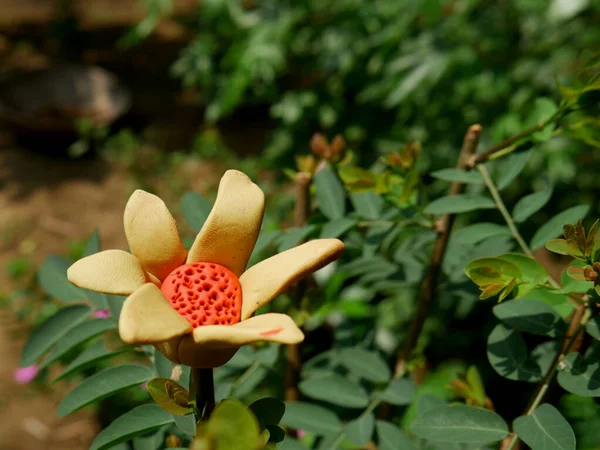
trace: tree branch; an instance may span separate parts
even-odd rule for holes
[[[413,318],[403,350],[398,356],[395,372],[395,376],[401,376],[405,371],[406,362],[412,357],[431,305],[437,295],[439,278],[442,264],[455,218],[455,214],[444,214],[437,225],[438,235],[434,247],[428,271],[422,283],[417,302],[417,310]],[[456,168],[461,170],[466,168],[469,161],[476,151],[482,129],[479,124],[470,126],[465,136]],[[459,182],[452,182],[448,195],[452,196],[460,194],[464,189],[464,184]]]
[[[569,325],[568,331],[562,340],[560,348],[555,357],[548,371],[544,377],[540,382],[523,415],[532,415],[548,393],[553,382],[560,363],[563,359],[565,355],[572,351],[577,351],[580,343],[582,334],[584,330],[584,324],[582,324],[586,309],[585,305],[580,304],[573,315]],[[520,448],[519,439],[514,431],[501,443],[500,450],[514,450]]]
[[[301,227],[305,225],[308,219],[310,211],[310,186],[312,178],[312,174],[305,172],[300,172],[296,174],[295,183],[295,196],[296,200],[294,212],[294,221],[296,227]],[[300,348],[298,345],[287,345],[287,369],[285,379],[285,397],[286,401],[299,401],[298,383],[300,378],[299,375],[302,365]],[[304,296],[306,285],[306,281],[300,281],[298,285],[296,297],[300,299]]]

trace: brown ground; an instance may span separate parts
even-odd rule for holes
[[[106,165],[93,160],[77,161],[56,160],[28,151],[5,147],[0,150],[0,237],[0,281],[4,292],[10,290],[11,284],[4,268],[12,258],[23,257],[23,242],[34,243],[35,253],[27,256],[37,262],[50,253],[64,253],[67,239],[81,238],[91,233],[97,224],[101,224],[101,236],[109,247],[124,247],[124,238],[120,223],[122,211],[128,189],[124,177],[110,172]],[[62,383],[57,390],[43,392],[31,386],[18,386],[13,381],[13,371],[17,367],[23,340],[14,337],[23,334],[23,325],[16,320],[10,311],[1,311],[0,316],[0,352],[3,362],[0,371],[0,449],[12,450],[53,449],[59,450],[86,449],[97,428],[93,415],[85,411],[63,419],[55,415],[56,406],[69,387]]]
[[[84,239],[99,225],[104,248],[125,248],[125,241],[122,225],[123,206],[136,183],[127,172],[97,157],[75,160],[44,154],[45,144],[42,140],[35,149],[25,149],[16,142],[10,132],[0,124],[0,292],[7,293],[15,286],[5,269],[8,262],[17,257],[27,258],[39,264],[50,253],[65,254],[68,240]],[[72,386],[60,383],[50,391],[33,385],[19,386],[12,379],[28,327],[16,319],[10,310],[0,309],[0,450],[85,450],[99,429],[91,409],[60,419],[55,413],[57,404]],[[167,147],[184,148],[191,133],[199,130],[198,112],[191,108],[178,115],[169,110],[169,102],[174,108],[173,82],[161,90],[147,81],[149,73],[140,73],[149,67],[167,78],[169,65],[182,42],[172,44],[174,38],[181,38],[178,28],[166,20],[160,27],[167,51],[159,50],[160,62],[145,48],[134,49],[134,54],[115,54],[113,34],[118,37],[124,30],[112,31],[102,38],[103,47],[85,52],[82,56],[87,63],[113,64],[113,69],[134,75],[125,82],[138,88],[134,93],[136,121],[142,120],[147,128],[166,133]],[[44,66],[58,55],[54,46],[40,39],[54,17],[58,0],[0,0],[0,70]],[[91,30],[134,24],[143,14],[138,0],[77,0],[73,2],[76,17],[84,29]],[[199,163],[188,163],[183,171],[195,181],[190,185],[202,191],[216,176]],[[197,0],[175,0],[175,13],[182,13],[196,6]],[[168,191],[168,183],[162,186],[159,179],[158,189]]]

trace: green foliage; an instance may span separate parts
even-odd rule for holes
[[[120,443],[125,442],[135,437],[147,434],[173,422],[172,416],[157,405],[148,404],[141,405],[124,414],[115,420],[96,437],[89,450],[102,450],[110,448]]]
[[[508,434],[508,427],[502,418],[497,414],[489,410],[461,405],[455,405],[432,409],[417,417],[410,429],[420,437],[435,441],[455,443],[478,443],[483,444],[503,440]]]
[[[547,404],[542,404],[536,409],[532,415],[523,416],[516,419],[513,424],[515,432],[522,440],[534,450],[575,450],[576,446],[576,442],[575,435],[571,427],[558,410],[551,405]]]

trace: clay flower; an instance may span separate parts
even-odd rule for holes
[[[108,250],[81,259],[68,269],[68,279],[79,287],[110,294],[127,295],[119,320],[119,334],[124,342],[135,345],[152,344],[173,362],[199,368],[217,367],[227,362],[242,345],[263,341],[295,344],[303,341],[303,334],[290,317],[284,314],[268,313],[253,317],[255,311],[275,298],[303,276],[320,268],[339,257],[345,246],[336,238],[314,240],[276,255],[245,270],[259,233],[264,211],[264,194],[247,176],[231,169],[221,179],[215,205],[188,253],[184,248],[174,219],[160,198],[140,190],[134,191],[124,211],[124,227],[131,253],[119,250]]]

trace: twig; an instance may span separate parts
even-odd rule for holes
[[[442,263],[447,246],[450,234],[455,218],[455,214],[446,214],[439,220],[438,233],[428,271],[422,283],[417,302],[417,310],[413,318],[403,350],[398,356],[395,372],[396,376],[404,373],[406,363],[412,356],[416,347],[426,318],[431,305],[437,294],[439,277]],[[475,153],[478,143],[482,128],[478,124],[470,126],[464,138],[456,169],[465,169],[470,158]],[[460,194],[464,189],[464,184],[459,182],[452,182],[448,195],[452,196]]]
[[[482,164],[478,164],[476,167],[481,174],[487,187],[495,202],[498,209],[502,215],[506,223],[510,230],[512,235],[519,245],[524,253],[529,257],[535,260],[535,256],[521,235],[511,215],[508,211],[486,167]],[[560,289],[560,283],[549,274],[548,275],[548,281],[551,286],[557,289]]]
[[[209,419],[215,407],[215,399],[214,386],[213,369],[208,368],[192,368],[192,380],[193,384],[192,389],[195,397],[197,410],[199,414],[196,418],[196,422],[205,421]]]
[[[526,410],[524,415],[532,415],[543,400],[549,390],[550,386],[553,381],[560,364],[564,357],[572,348],[577,341],[582,332],[585,325],[582,321],[584,317],[586,309],[584,305],[580,305],[573,316],[567,333],[564,337],[560,348],[555,357],[549,370],[541,381]],[[510,436],[505,439],[501,445],[501,450],[514,450],[519,442],[519,438],[513,430]]]
[[[535,259],[533,253],[525,242],[517,228],[515,223],[512,217],[508,211],[486,167],[482,164],[478,164],[477,169],[481,174],[487,187],[510,230],[513,236],[525,254],[530,258]]]
[[[555,114],[546,120],[538,123],[535,125],[493,146],[487,150],[477,155],[473,155],[467,163],[467,167],[473,168],[478,164],[480,164],[488,160],[491,156],[512,145],[524,138],[536,132],[541,130],[561,116],[563,111],[558,110]]]
[[[295,193],[296,201],[294,213],[294,220],[296,228],[304,226],[308,218],[310,211],[310,186],[312,178],[311,174],[306,172],[300,172],[296,174],[295,183]],[[286,401],[298,401],[300,396],[298,391],[299,375],[301,368],[301,358],[300,347],[297,345],[287,345],[287,370],[285,378],[285,397]],[[301,299],[306,288],[306,282],[300,281],[298,286],[297,297]]]

